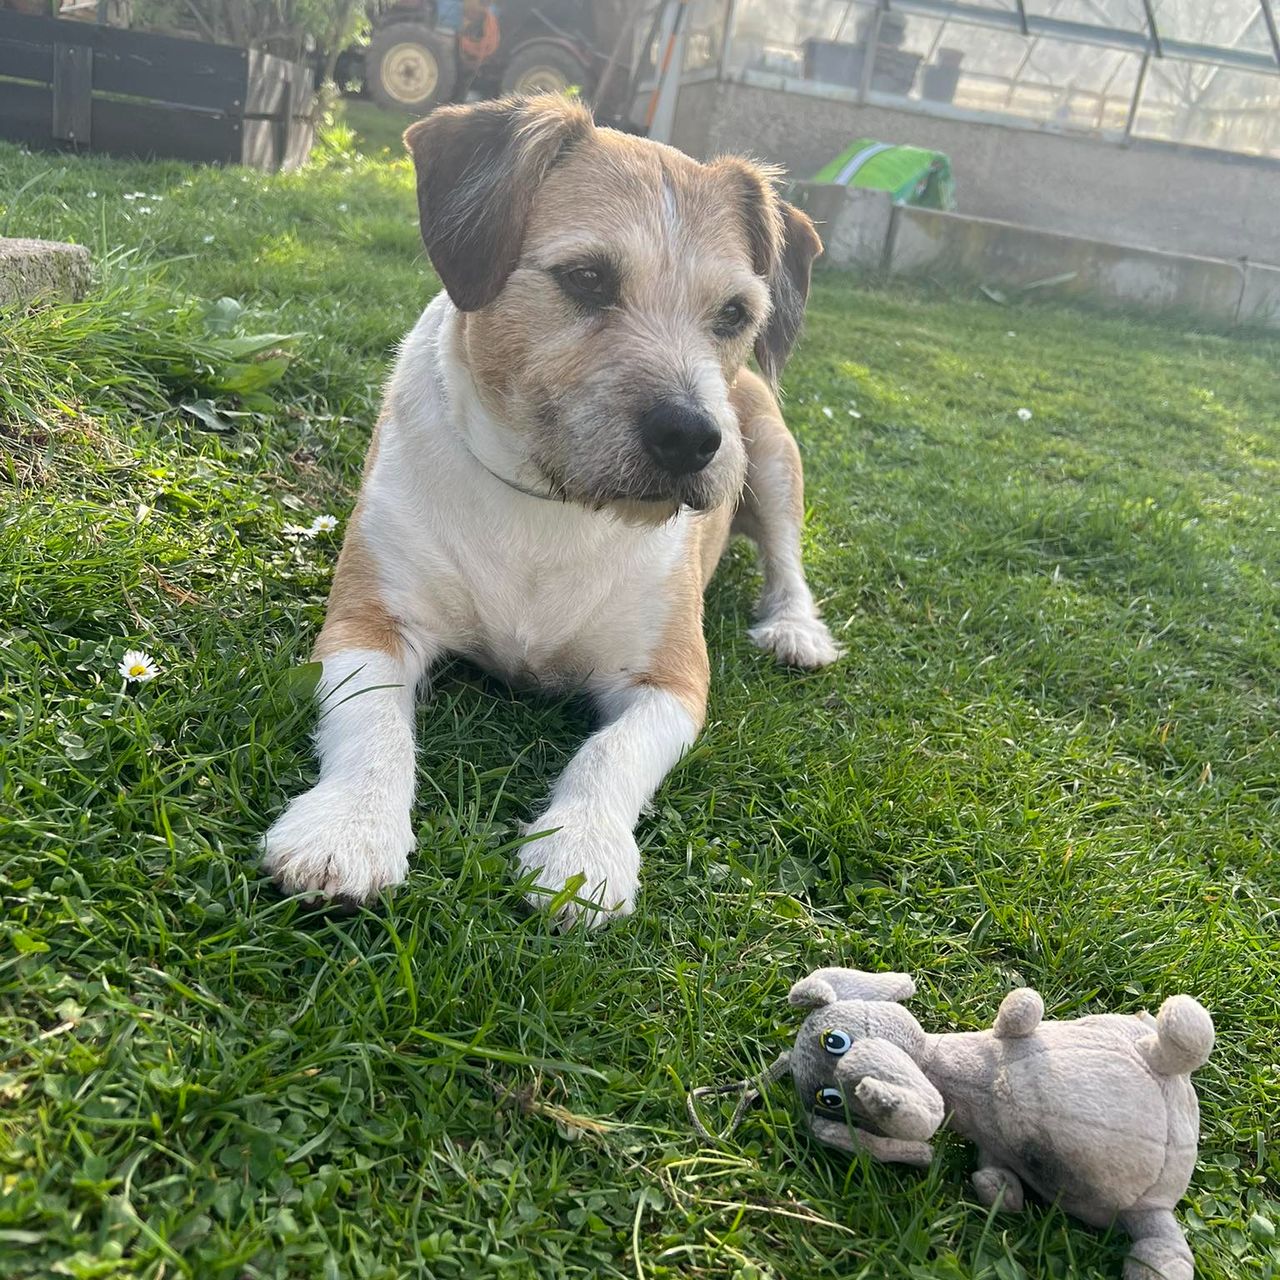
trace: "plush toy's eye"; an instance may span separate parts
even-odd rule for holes
[[[823,1048],[830,1054],[834,1056],[840,1056],[846,1053],[851,1048],[852,1040],[850,1036],[842,1031],[829,1029],[824,1032],[822,1038]]]
[[[833,1087],[828,1086],[819,1088],[816,1092],[815,1099],[818,1105],[824,1109],[836,1111],[843,1111],[844,1105],[843,1097],[839,1090]]]

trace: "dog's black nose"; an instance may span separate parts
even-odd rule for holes
[[[707,466],[720,446],[721,436],[719,429],[707,414],[687,404],[675,401],[658,401],[642,414],[639,421],[641,438],[647,452],[662,469],[673,475],[686,475],[696,473]]]

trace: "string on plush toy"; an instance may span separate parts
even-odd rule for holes
[[[765,1088],[787,1074],[790,1068],[790,1052],[784,1052],[759,1077],[751,1077],[725,1085],[713,1086],[702,1086],[694,1089],[686,1095],[686,1105],[691,1124],[700,1137],[709,1142],[721,1142],[736,1131],[748,1111],[761,1097]],[[723,1095],[740,1090],[742,1094],[725,1129],[715,1133],[706,1127],[697,1111],[697,1100],[704,1097]]]

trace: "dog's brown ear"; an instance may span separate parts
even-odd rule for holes
[[[588,110],[564,97],[549,95],[532,98],[515,97],[473,105],[444,107],[410,126],[403,137],[416,169],[421,232],[429,256],[451,299],[461,311],[474,311],[495,300],[518,263],[528,214],[536,191],[549,170],[570,146],[586,137],[594,126]]]
[[[801,329],[808,294],[813,260],[822,252],[822,243],[808,215],[777,197],[774,184],[781,175],[781,170],[731,155],[715,160],[712,166],[727,178],[745,230],[755,272],[768,280],[772,302],[771,316],[757,338],[754,350],[760,368],[774,389]]]
[[[783,225],[782,245],[769,279],[772,307],[768,322],[757,338],[753,352],[764,376],[775,389],[802,327],[810,287],[812,264],[823,248],[821,240],[808,215],[786,202],[778,201]]]

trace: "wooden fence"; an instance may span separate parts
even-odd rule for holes
[[[241,163],[268,170],[294,168],[306,161],[312,142],[313,71],[307,67],[254,51],[154,34],[0,10],[0,136],[38,148],[89,150],[123,155],[169,157],[208,162]]]

